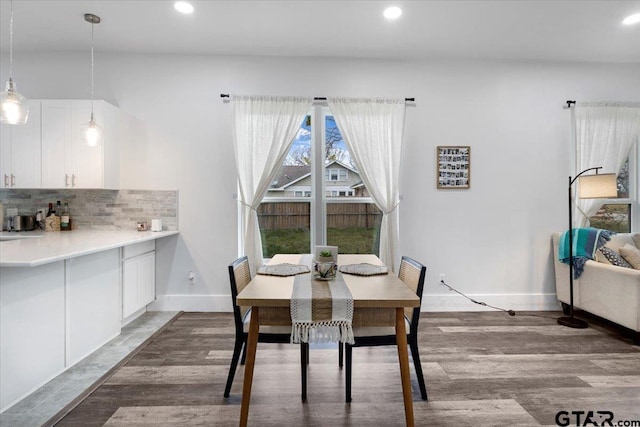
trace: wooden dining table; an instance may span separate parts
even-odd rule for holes
[[[414,420],[407,343],[407,335],[404,318],[405,308],[420,306],[419,297],[395,275],[391,273],[385,275],[367,276],[343,275],[343,279],[352,294],[354,306],[353,327],[372,326],[395,326],[406,426],[414,426]],[[259,329],[261,325],[291,325],[290,303],[294,285],[295,276],[284,277],[261,275],[256,275],[251,281],[237,296],[236,301],[239,306],[252,306],[252,312],[248,335],[241,407],[240,427],[247,425]],[[366,263],[377,265],[384,265],[376,255],[355,255],[345,254],[338,256],[338,265]],[[312,255],[286,254],[277,254],[269,261],[270,265],[283,263],[311,265]],[[304,276],[312,280],[311,274],[307,272]]]

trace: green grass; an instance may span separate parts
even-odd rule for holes
[[[261,230],[264,256],[269,258],[278,253],[308,253],[311,251],[310,246],[310,231],[305,229],[274,229],[274,230]],[[351,228],[341,229],[329,228],[327,232],[328,245],[339,246],[339,252],[344,254],[371,253],[378,254],[377,230],[370,228]]]
[[[327,231],[327,245],[338,246],[339,253],[348,254],[369,254],[373,253],[378,254],[379,250],[379,243],[376,238],[377,234],[377,230],[370,228],[349,228],[343,229],[329,228]]]
[[[592,216],[590,219],[590,226],[594,228],[604,229],[620,233],[628,233],[631,231],[629,217],[630,212],[629,205],[620,204],[620,205],[613,204],[603,205],[603,206],[596,216]]]

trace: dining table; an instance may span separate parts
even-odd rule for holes
[[[353,327],[378,326],[395,326],[406,426],[414,426],[414,419],[407,344],[407,335],[404,318],[405,308],[420,306],[419,297],[393,273],[363,276],[340,273],[353,298]],[[314,280],[312,273],[307,273],[299,276],[277,276],[256,274],[245,288],[237,295],[236,302],[239,306],[252,307],[246,350],[246,359],[242,392],[240,426],[246,426],[248,422],[250,400],[259,330],[262,325],[291,325],[290,304],[295,280]],[[339,254],[337,260],[339,266],[365,263],[383,267],[383,263],[375,254]],[[277,254],[270,259],[267,265],[288,264],[300,264],[312,267],[312,254]]]

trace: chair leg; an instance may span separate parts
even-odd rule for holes
[[[308,343],[306,343],[306,356],[307,354],[306,360],[308,366],[310,362],[310,347]]]
[[[236,370],[241,349],[242,349],[244,343],[241,339],[237,339],[234,345],[234,349],[231,364],[229,370],[227,382],[225,387],[224,396],[225,398],[229,396]]]
[[[244,345],[242,353],[242,356],[240,362],[241,365],[245,365],[246,355],[247,347],[248,346]]]
[[[339,357],[339,368],[342,368],[343,366],[343,357],[344,359],[343,352],[343,343],[340,341],[338,341]]]
[[[345,343],[345,360],[346,364],[345,383],[345,400],[348,404],[352,401],[351,397],[352,377],[352,345]]]
[[[409,343],[416,373],[420,389],[421,395],[422,400],[428,400],[427,393],[420,360],[417,342],[411,340]]]
[[[301,359],[301,374],[302,382],[301,386],[302,390],[301,391],[301,397],[303,402],[306,402],[307,396],[307,374],[308,354],[309,348],[308,350],[309,343],[300,343]]]

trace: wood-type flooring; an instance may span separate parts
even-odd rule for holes
[[[560,312],[518,313],[514,318],[499,312],[421,313],[419,344],[429,401],[421,401],[412,361],[410,365],[416,426],[527,426],[599,425],[612,414],[614,423],[628,421],[627,425],[640,425],[640,349],[624,331],[600,319],[585,315],[590,324],[589,329],[572,329],[556,324]],[[238,426],[244,368],[239,365],[229,399],[223,396],[234,339],[233,319],[231,313],[184,313],[59,422],[58,426]],[[404,412],[396,347],[353,348],[353,403],[344,402],[344,369],[339,369],[337,346],[323,345],[311,349],[308,377],[308,398],[305,404],[300,399],[300,353],[297,345],[260,343],[258,347],[248,425],[260,426],[404,426]],[[596,424],[584,424],[590,417]]]

